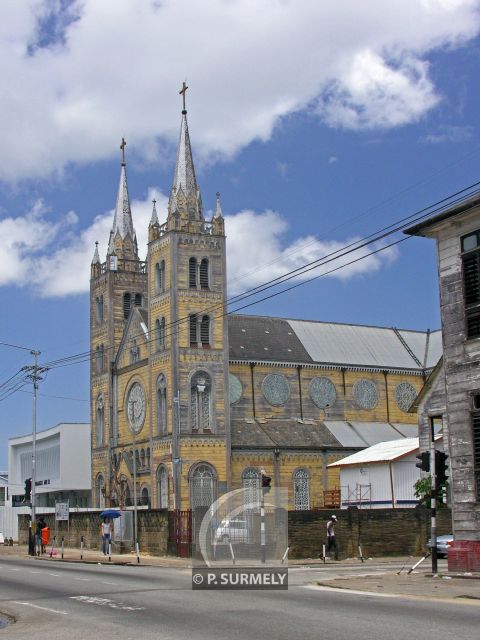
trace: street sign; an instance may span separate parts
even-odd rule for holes
[[[55,521],[69,521],[69,503],[65,502],[61,503],[55,503]]]

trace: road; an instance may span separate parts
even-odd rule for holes
[[[12,614],[18,621],[0,630],[0,638],[46,637],[50,640],[63,639],[72,640],[114,636],[122,640],[160,639],[165,640],[267,640],[318,639],[341,640],[348,638],[375,640],[394,640],[412,637],[440,640],[448,639],[477,640],[480,623],[480,608],[478,604],[422,600],[321,590],[313,585],[317,579],[365,571],[362,566],[355,569],[343,567],[291,568],[289,578],[289,591],[194,591],[190,590],[191,572],[187,569],[155,567],[92,565],[50,562],[14,557],[3,557],[0,562],[0,611]],[[375,565],[369,565],[368,572],[376,571]]]

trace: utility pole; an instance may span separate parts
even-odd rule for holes
[[[431,546],[432,568],[432,573],[437,574],[438,569],[437,554],[436,513],[437,488],[436,467],[435,442],[434,422],[434,418],[430,417],[431,436],[430,447],[430,462],[431,484]]]
[[[29,551],[30,555],[35,555],[35,541],[33,535],[33,523],[35,522],[36,480],[36,434],[37,412],[37,400],[38,382],[43,379],[40,374],[47,372],[49,367],[38,367],[38,358],[41,354],[40,351],[19,345],[1,342],[0,345],[25,351],[29,351],[34,358],[34,365],[21,367],[21,371],[27,372],[26,379],[31,380],[33,384],[33,402],[32,435],[32,465],[31,488],[31,516],[29,530]]]
[[[131,410],[132,420],[131,420],[133,439],[133,489],[134,511],[134,546],[136,553],[138,548],[138,535],[137,512],[137,484],[136,453],[136,429],[134,425],[134,415],[136,400],[130,400],[129,403]]]
[[[179,443],[180,421],[180,395],[178,391],[176,395],[173,399],[174,411],[172,447],[173,468],[174,494],[174,510],[180,510],[180,493],[179,480],[180,476],[179,471],[180,462],[179,455]]]

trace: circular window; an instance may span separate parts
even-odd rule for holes
[[[336,400],[336,391],[335,386],[329,378],[323,377],[316,377],[311,380],[310,387],[310,395],[312,400],[319,409],[324,409],[333,405]]]
[[[231,405],[239,401],[242,395],[243,390],[241,382],[239,378],[233,374],[229,373],[229,401]]]
[[[273,406],[280,406],[285,404],[289,397],[290,391],[288,382],[285,376],[281,374],[269,374],[263,379],[262,388],[265,399]]]
[[[414,386],[410,383],[406,382],[401,382],[395,389],[395,396],[397,404],[401,411],[408,412],[410,407],[417,395],[417,392]]]
[[[134,382],[130,388],[127,398],[126,407],[126,411],[131,428],[138,433],[143,426],[146,412],[146,398],[143,386],[139,382]]]
[[[377,387],[373,381],[365,379],[361,379],[354,384],[353,393],[355,401],[360,408],[368,410],[372,410],[377,406],[379,398]]]

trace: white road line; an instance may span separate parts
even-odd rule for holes
[[[20,605],[27,606],[43,610],[58,614],[68,615],[68,612],[49,608],[36,605],[32,603],[16,601],[13,601],[14,604],[18,604]]]
[[[302,588],[319,591],[323,591],[339,593],[345,594],[369,596],[383,598],[401,598],[402,596],[398,594],[390,594],[348,589],[331,587],[316,585],[302,585]]]
[[[10,570],[13,571],[20,571],[20,569],[18,568],[9,567]]]
[[[89,581],[89,579],[87,578],[80,578],[74,577],[75,580],[80,581]]]
[[[33,574],[38,574],[42,572],[39,571],[29,570],[29,572]]]
[[[118,583],[106,581],[101,581],[102,584],[111,585],[112,585],[116,586]]]
[[[52,573],[49,572],[49,575],[56,577],[60,577],[60,574]]]

